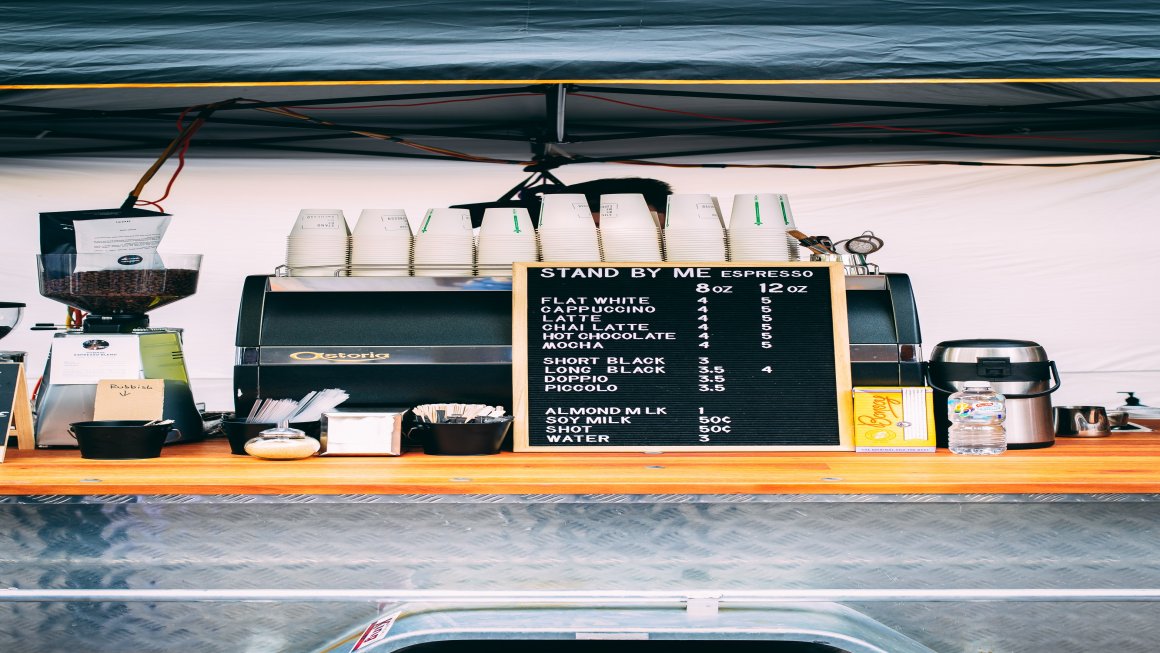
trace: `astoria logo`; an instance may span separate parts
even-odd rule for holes
[[[290,353],[289,357],[294,360],[303,361],[324,360],[338,362],[357,362],[371,360],[375,360],[390,359],[390,353],[358,352],[352,352],[328,353],[308,351]]]

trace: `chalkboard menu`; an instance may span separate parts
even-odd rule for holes
[[[802,263],[761,265],[719,264],[578,265],[520,264],[514,270],[513,349],[515,451],[583,450],[627,451],[851,450],[851,383],[843,269],[835,263]]]

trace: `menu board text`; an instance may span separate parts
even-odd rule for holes
[[[841,271],[826,264],[794,263],[763,266],[710,265],[693,267],[674,265],[577,267],[521,266],[516,275],[517,316],[513,355],[517,388],[517,451],[580,447],[604,450],[714,450],[784,448],[846,448],[843,401],[849,402],[848,348]]]

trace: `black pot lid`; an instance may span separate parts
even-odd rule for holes
[[[0,302],[0,309],[13,308],[25,308],[27,304],[16,302]]]
[[[1031,341],[1004,339],[965,339],[957,340],[945,341],[938,343],[937,347],[950,348],[1034,348],[1042,347],[1038,343]]]
[[[933,366],[942,363],[975,363],[979,357],[998,357],[1007,358],[1013,363],[1045,362],[1049,360],[1042,346],[1031,340],[993,339],[972,339],[954,340],[941,342],[932,349],[929,360]]]

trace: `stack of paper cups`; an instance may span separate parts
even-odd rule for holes
[[[665,256],[667,261],[727,261],[725,230],[718,206],[714,198],[706,194],[675,194],[669,196],[666,213],[666,222],[664,230]]]
[[[412,233],[405,211],[401,209],[365,209],[361,213],[352,235],[351,254],[351,276],[410,276]]]
[[[790,254],[788,246],[785,221],[782,214],[782,204],[776,194],[739,194],[734,197],[728,232],[731,260],[760,262],[771,261],[790,261]]]
[[[787,195],[783,194],[777,194],[778,202],[780,206],[780,212],[787,230],[797,230],[796,225]],[[787,234],[787,245],[789,252],[789,261],[797,261],[801,260],[800,251],[800,243],[798,239]]]
[[[415,276],[474,276],[474,241],[470,213],[468,209],[435,208],[427,211],[414,237],[414,252],[413,259]]]
[[[539,228],[537,233],[540,245],[542,261],[577,262],[602,261],[598,232],[586,198],[583,194],[545,194],[542,198]]]
[[[643,196],[639,194],[610,194],[601,196],[601,205],[599,231],[605,261],[628,262],[641,262],[662,261],[658,226]]]
[[[345,276],[348,264],[350,247],[350,232],[342,211],[338,209],[304,209],[299,212],[297,220],[287,240],[286,264],[290,269],[291,276]]]
[[[534,262],[538,260],[538,252],[535,232],[528,210],[523,208],[489,208],[485,210],[478,236],[476,250],[478,275],[483,276],[511,276],[513,262]]]

